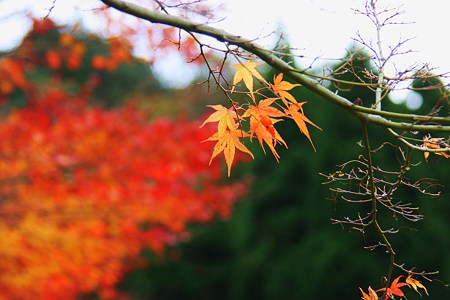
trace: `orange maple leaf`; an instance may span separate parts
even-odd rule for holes
[[[269,98],[259,102],[257,106],[250,105],[249,107],[243,115],[243,117],[250,117],[250,136],[251,140],[255,134],[264,151],[263,142],[266,143],[278,162],[279,156],[275,149],[275,145],[278,143],[283,144],[287,149],[287,145],[276,130],[273,124],[274,124],[280,120],[272,118],[270,117],[282,117],[286,115],[274,107],[271,106],[272,103],[278,99],[276,98]]]
[[[405,282],[411,286],[415,291],[421,295],[421,294],[418,290],[418,288],[424,289],[425,293],[428,295],[429,295],[427,291],[426,287],[417,280],[411,277],[411,275],[410,275],[406,278]]]
[[[231,172],[231,168],[234,158],[236,149],[248,154],[253,158],[254,158],[252,153],[245,145],[241,143],[240,138],[248,135],[241,130],[237,129],[234,130],[226,129],[224,133],[220,135],[218,132],[214,134],[209,138],[203,141],[217,141],[212,154],[209,164],[211,164],[212,160],[221,152],[223,151],[225,159],[228,169],[228,175],[229,177]]]
[[[307,137],[311,144],[314,150],[315,151],[316,151],[315,147],[310,136],[306,123],[312,125],[318,129],[323,130],[311,121],[304,115],[302,107],[306,102],[302,102],[300,103],[294,103],[290,105],[286,111],[286,115],[290,116],[296,123],[298,127],[302,134],[303,134]]]
[[[448,148],[449,146],[444,140],[444,138],[432,138],[429,136],[425,136],[423,140],[424,142],[424,147],[430,149],[442,149],[440,145],[443,145]],[[450,155],[444,152],[434,152],[434,154],[442,156],[445,158],[450,158]],[[427,159],[429,155],[429,152],[424,152],[424,158]]]
[[[236,123],[237,115],[235,111],[227,108],[221,105],[207,105],[217,111],[212,113],[203,123],[200,127],[202,127],[206,124],[212,122],[218,122],[218,132],[219,136],[223,135],[227,129],[234,131],[236,127]]]
[[[410,285],[407,283],[399,283],[399,279],[404,276],[398,276],[398,277],[394,279],[394,280],[388,288],[383,288],[376,290],[379,291],[386,291],[386,293],[385,300],[386,300],[393,297],[391,296],[397,296],[404,297],[404,294],[402,290],[401,291],[401,287]]]
[[[270,85],[272,89],[276,94],[280,96],[285,105],[288,106],[288,102],[285,100],[287,99],[291,101],[293,103],[297,103],[296,99],[289,93],[287,92],[297,86],[300,86],[300,84],[292,84],[286,81],[283,81],[283,74],[281,73],[274,77],[274,85],[270,84]]]
[[[237,70],[234,76],[233,81],[233,86],[231,92],[235,91],[234,90],[236,85],[243,80],[245,85],[250,92],[253,98],[253,77],[255,77],[265,83],[267,83],[266,81],[259,73],[255,68],[262,63],[258,62],[246,61],[245,64],[239,63],[232,66]]]
[[[366,294],[360,287],[360,290],[363,296],[361,299],[366,300],[377,300],[379,299],[377,293],[370,287],[369,286],[368,291],[370,293]]]

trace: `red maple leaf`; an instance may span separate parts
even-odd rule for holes
[[[404,294],[402,290],[401,291],[401,287],[406,286],[409,284],[402,282],[399,283],[399,279],[404,276],[398,276],[398,277],[394,279],[394,280],[388,288],[383,288],[376,290],[379,291],[385,291],[386,293],[385,300],[386,300],[394,296],[397,296],[404,297]]]

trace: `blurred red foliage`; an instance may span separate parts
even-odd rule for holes
[[[74,299],[81,294],[97,293],[100,299],[125,299],[114,287],[131,268],[142,265],[141,251],[147,247],[157,254],[162,253],[165,247],[190,237],[185,225],[195,222],[210,222],[217,216],[225,218],[229,216],[234,202],[245,193],[246,183],[221,183],[223,175],[221,164],[208,165],[212,149],[210,143],[200,143],[213,133],[209,127],[198,128],[200,124],[181,117],[174,119],[159,118],[150,122],[149,114],[132,102],[110,110],[89,104],[90,88],[81,87],[76,94],[67,91],[55,81],[44,83],[26,79],[26,70],[36,68],[38,63],[44,63],[50,70],[65,67],[75,71],[83,61],[86,50],[82,44],[67,33],[59,37],[60,48],[47,50],[33,61],[26,55],[27,63],[12,57],[0,58],[0,92],[3,103],[8,103],[11,93],[19,90],[26,95],[26,106],[9,108],[0,118],[0,235],[3,243],[0,249],[0,299]],[[117,41],[111,40],[108,62],[117,65],[132,60],[131,56]],[[35,24],[35,34],[45,34],[53,30],[48,20]],[[93,57],[92,68],[114,71],[98,58]],[[86,87],[94,84],[87,80]]]

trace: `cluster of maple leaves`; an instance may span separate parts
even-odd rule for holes
[[[120,299],[125,297],[114,288],[129,269],[143,264],[140,254],[145,247],[161,254],[166,246],[190,238],[186,225],[195,222],[209,222],[218,216],[226,218],[236,200],[245,193],[247,185],[243,183],[221,183],[222,173],[220,164],[207,165],[213,146],[199,142],[207,138],[214,130],[209,126],[199,128],[200,123],[190,121],[185,118],[170,119],[160,118],[149,122],[149,114],[132,102],[120,107],[107,110],[89,103],[90,93],[102,83],[88,81],[75,92],[65,91],[61,70],[75,71],[86,68],[112,72],[121,64],[130,62],[132,56],[113,40],[109,43],[110,54],[89,54],[83,43],[66,32],[58,36],[59,46],[48,50],[34,46],[36,35],[53,34],[58,31],[49,19],[35,22],[34,28],[15,55],[0,58],[0,96],[3,104],[0,125],[0,232],[2,243],[0,250],[0,299],[74,299],[83,294],[96,293],[100,299]],[[42,74],[55,71],[53,77],[44,82],[28,79],[37,70]],[[10,103],[15,96],[25,98],[27,103],[19,108]]]
[[[394,296],[405,297],[404,293],[401,288],[408,287],[412,288],[421,295],[419,289],[423,289],[428,296],[428,291],[424,285],[410,275],[405,278],[404,282],[399,282],[404,276],[399,276],[393,280],[390,286],[386,288],[381,288],[375,291],[370,286],[368,289],[368,293],[365,293],[361,288],[360,290],[362,294],[362,298],[360,299],[367,300],[378,300],[379,298],[377,292],[383,292],[385,296],[384,297],[385,300],[390,299],[395,299]]]
[[[252,153],[244,144],[241,140],[248,137],[251,141],[255,135],[264,151],[264,144],[268,147],[278,162],[280,157],[275,148],[279,143],[287,148],[287,144],[276,129],[274,125],[286,118],[294,120],[302,134],[306,136],[315,150],[307,125],[307,123],[319,129],[321,129],[306,117],[302,107],[307,102],[299,102],[288,92],[300,84],[293,84],[283,80],[283,74],[281,73],[274,78],[273,83],[268,83],[255,68],[261,63],[247,60],[245,63],[239,63],[234,65],[236,72],[234,76],[231,92],[234,92],[236,85],[243,81],[248,91],[247,93],[251,100],[251,103],[239,106],[233,102],[231,108],[227,108],[221,105],[210,106],[216,110],[204,121],[203,125],[213,122],[217,122],[217,132],[205,141],[217,141],[210,161],[223,151],[228,170],[229,177],[236,150],[236,149],[253,157]],[[261,83],[265,85],[265,88],[254,90],[253,77],[257,78]],[[272,93],[274,97],[268,97],[261,91],[267,89]],[[249,120],[249,131],[243,129],[244,123]]]

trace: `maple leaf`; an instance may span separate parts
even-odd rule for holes
[[[303,134],[307,137],[311,144],[314,150],[315,151],[316,151],[315,147],[310,136],[306,123],[312,125],[318,129],[323,130],[311,121],[304,115],[302,107],[306,102],[302,102],[300,103],[295,103],[290,105],[286,111],[286,115],[290,116],[296,123],[298,127],[302,134]]]
[[[424,289],[425,293],[428,295],[429,295],[425,286],[423,285],[417,280],[411,277],[411,275],[410,275],[406,278],[405,282],[411,286],[415,291],[421,295],[421,294],[418,290],[418,288]]]
[[[377,300],[379,299],[378,296],[374,290],[370,287],[369,286],[368,291],[370,293],[366,294],[360,287],[360,290],[363,296],[361,299],[366,300]]]
[[[271,106],[272,103],[278,99],[276,98],[269,98],[259,102],[257,106],[250,105],[249,107],[243,115],[243,117],[250,117],[250,139],[252,139],[255,134],[261,146],[264,151],[263,142],[266,143],[278,162],[279,156],[275,149],[275,145],[278,143],[283,144],[287,149],[287,145],[276,130],[273,125],[280,120],[271,118],[272,117],[282,117],[286,115],[274,107]]]
[[[280,96],[285,105],[288,106],[288,102],[285,100],[287,99],[291,101],[293,103],[297,103],[296,99],[289,93],[287,92],[297,86],[300,86],[300,84],[292,84],[286,81],[283,81],[283,74],[281,73],[274,77],[274,85],[270,84],[270,85],[272,89],[276,94]]]
[[[385,300],[387,300],[389,297],[396,296],[404,297],[404,294],[402,290],[401,291],[401,287],[410,285],[407,283],[399,283],[399,279],[404,276],[399,276],[391,283],[390,287],[386,288],[382,288],[377,290],[378,291],[386,291],[386,293]]]
[[[247,134],[241,130],[236,129],[234,130],[226,129],[224,133],[220,135],[218,132],[214,134],[209,138],[203,141],[217,141],[210,159],[209,165],[212,161],[220,152],[223,151],[225,159],[228,169],[228,175],[229,177],[231,172],[231,168],[234,158],[236,149],[248,154],[253,158],[254,158],[252,153],[240,140],[241,137],[247,136]]]
[[[444,138],[432,138],[429,136],[425,136],[423,140],[424,140],[424,144],[422,145],[426,148],[431,149],[441,149],[441,146],[439,145],[444,145],[444,147],[449,147],[449,146],[444,140]],[[444,152],[434,152],[434,154],[442,156],[445,158],[450,158],[450,155]],[[424,158],[427,159],[429,155],[429,152],[424,152]]]
[[[266,81],[259,73],[255,68],[262,63],[258,62],[246,61],[245,64],[239,63],[232,66],[237,70],[234,76],[233,81],[233,86],[231,92],[235,91],[234,90],[236,85],[243,80],[245,85],[250,92],[253,98],[253,77],[255,77],[265,83],[267,83]]]
[[[212,113],[203,123],[200,127],[202,127],[206,124],[212,122],[218,122],[218,132],[219,136],[223,135],[227,129],[234,131],[236,127],[235,119],[237,119],[237,115],[235,111],[227,108],[221,105],[207,105],[210,107],[216,110],[216,112]]]

